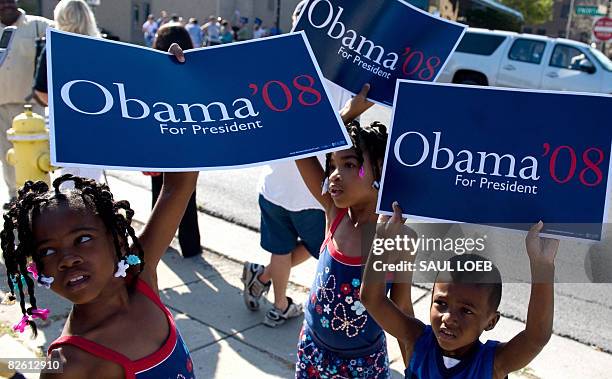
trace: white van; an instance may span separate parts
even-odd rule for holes
[[[612,94],[612,62],[601,52],[583,43],[567,39],[553,38],[537,35],[469,28],[438,79],[440,82],[524,88],[601,93]]]

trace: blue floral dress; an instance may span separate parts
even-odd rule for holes
[[[351,257],[345,255],[336,249],[332,240],[335,230],[349,209],[342,209],[334,220],[322,247],[315,279],[311,289],[305,312],[305,320],[298,345],[298,359],[296,365],[296,378],[389,378],[389,368],[384,331],[368,313],[360,300],[360,290],[362,269],[361,256]]]

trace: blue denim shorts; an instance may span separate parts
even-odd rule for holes
[[[296,247],[299,242],[302,242],[312,256],[318,259],[320,247],[324,239],[325,229],[325,215],[322,210],[314,209],[309,209],[296,212],[290,211],[267,200],[260,193],[259,198],[259,204],[261,216],[261,223],[260,228],[261,238],[260,243],[261,247],[272,254],[283,255],[288,254]]]

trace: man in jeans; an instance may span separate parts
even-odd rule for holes
[[[0,68],[0,156],[3,166],[3,175],[11,198],[16,197],[15,169],[6,162],[6,153],[13,146],[7,139],[6,131],[12,126],[12,119],[23,111],[23,106],[28,103],[32,97],[32,86],[35,66],[36,52],[36,39],[45,35],[47,26],[53,25],[52,21],[42,17],[28,15],[21,9],[17,8],[16,0],[0,0],[0,35],[7,26],[14,26],[18,28],[13,36],[10,48],[4,62]],[[32,103],[34,113],[44,115],[44,108]]]

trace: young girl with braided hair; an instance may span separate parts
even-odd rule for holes
[[[48,351],[48,355],[63,362],[63,374],[43,374],[40,378],[148,378],[173,377],[193,378],[193,366],[187,349],[175,325],[171,314],[162,303],[158,294],[156,268],[173,237],[196,183],[198,173],[167,173],[159,199],[141,235],[137,237],[131,225],[134,212],[127,201],[115,201],[108,187],[89,179],[64,175],[55,180],[50,190],[45,182],[26,182],[4,217],[4,228],[0,235],[8,282],[12,297],[18,292],[23,318],[13,329],[23,332],[27,325],[35,328],[33,318],[47,319],[49,311],[38,306],[34,292],[34,280],[72,302],[73,307],[60,337],[51,344]],[[75,184],[73,189],[62,189],[62,184],[68,182]],[[26,306],[26,290],[30,306]]]
[[[324,169],[315,157],[295,161],[306,185],[325,210],[327,236],[322,246],[314,282],[311,288],[305,311],[305,320],[298,344],[298,357],[296,365],[296,378],[332,377],[353,378],[388,378],[390,374],[385,335],[383,330],[368,313],[360,300],[360,290],[362,267],[365,262],[362,258],[362,246],[371,246],[366,241],[372,237],[377,217],[375,212],[379,185],[387,140],[386,126],[376,122],[366,127],[352,121],[374,104],[365,99],[370,86],[366,84],[360,93],[348,102],[341,113],[354,147],[327,155]],[[391,297],[398,307],[409,314],[413,313],[411,303],[404,300],[408,284],[398,283],[391,288]]]

